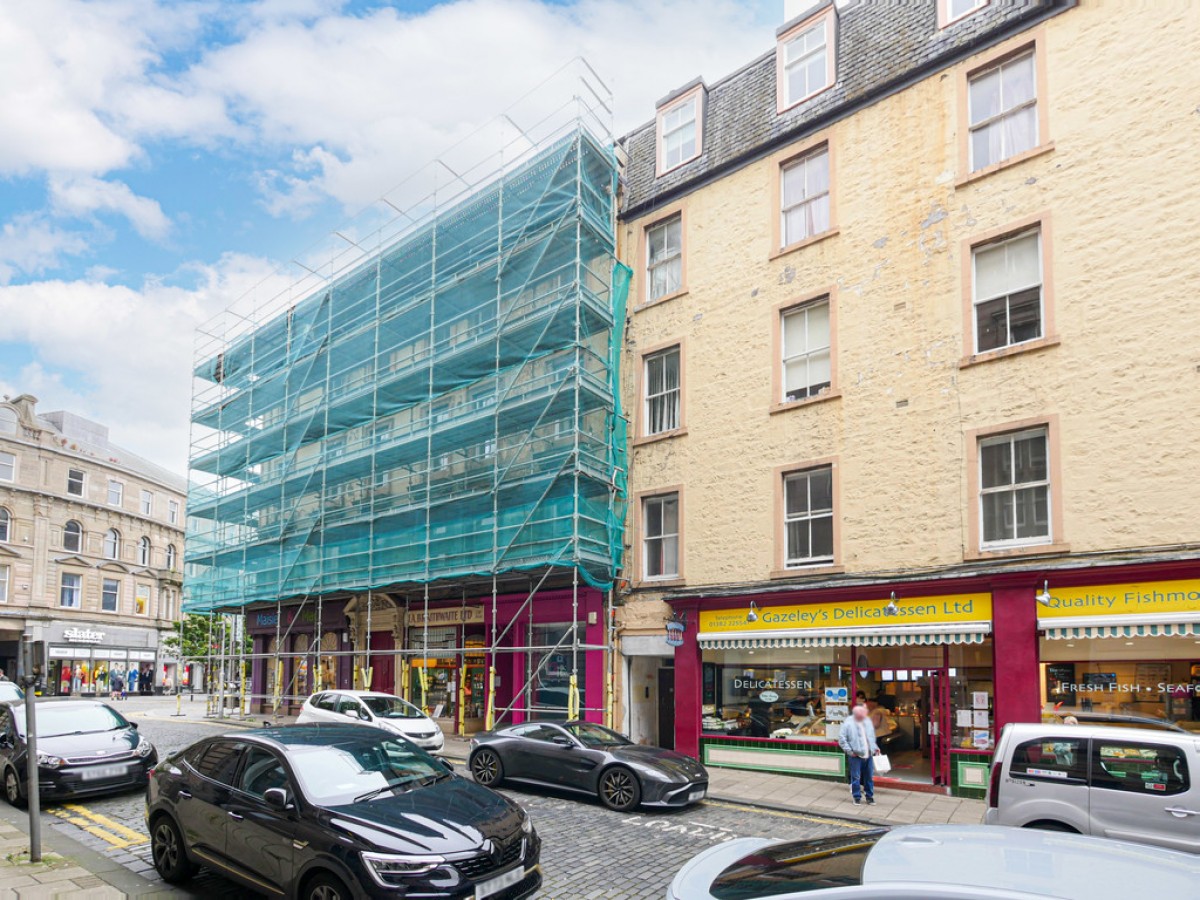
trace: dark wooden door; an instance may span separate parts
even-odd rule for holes
[[[673,668],[659,668],[658,673],[658,746],[668,749],[674,749],[675,743],[675,673]]]

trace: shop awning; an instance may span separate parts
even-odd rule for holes
[[[771,649],[861,646],[886,646],[968,644],[982,643],[991,632],[991,622],[961,623],[946,627],[928,626],[816,630],[812,629],[758,633],[700,633],[697,640],[704,649]]]
[[[1200,637],[1200,623],[1195,622],[1175,623],[1098,625],[1063,627],[1045,627],[1045,638],[1052,640],[1068,640],[1094,638],[1126,638],[1176,636],[1189,636]]]

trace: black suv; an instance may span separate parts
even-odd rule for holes
[[[398,736],[357,724],[320,723],[253,730],[203,740],[161,762],[150,778],[147,796],[147,819],[155,867],[166,882],[178,884],[191,876],[199,864],[208,866],[253,889],[311,900],[338,900],[351,897],[464,898],[515,900],[533,895],[541,886],[540,841],[525,811],[504,796],[455,775],[451,767]]]

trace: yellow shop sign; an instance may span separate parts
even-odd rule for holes
[[[1186,580],[1069,588],[1056,588],[1051,585],[1049,602],[1038,609],[1039,619],[1088,616],[1143,615],[1161,613],[1200,612],[1200,580]]]
[[[894,612],[890,611],[888,598],[861,601],[818,603],[799,605],[757,605],[734,609],[702,611],[699,617],[700,633],[757,632],[784,630],[878,627],[923,624],[941,624],[992,621],[992,596],[988,593],[969,594],[931,597],[896,598]]]

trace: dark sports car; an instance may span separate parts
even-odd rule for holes
[[[708,785],[708,773],[695,759],[674,751],[634,744],[621,734],[595,724],[577,721],[563,724],[541,722],[518,724],[479,735],[473,740],[469,766],[475,781],[494,788],[507,779],[596,795],[609,808],[624,812],[643,806],[683,807],[704,799]]]

